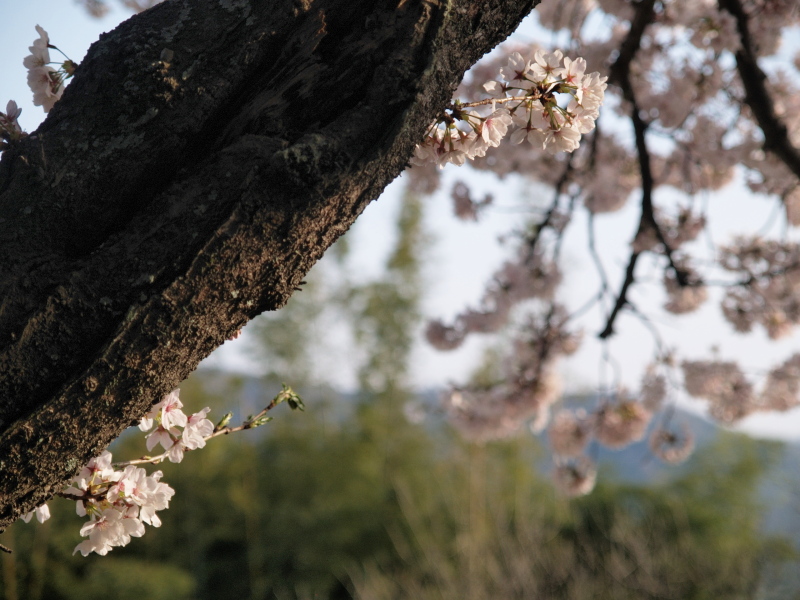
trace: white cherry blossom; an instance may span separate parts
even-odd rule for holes
[[[47,504],[43,504],[32,511],[28,513],[21,517],[24,522],[27,523],[35,516],[39,523],[43,523],[51,517],[49,508]]]
[[[90,538],[77,545],[73,553],[81,552],[84,557],[93,552],[103,556],[117,546],[123,546],[130,542],[132,537],[141,537],[144,533],[144,526],[139,519],[129,515],[128,511],[122,512],[113,508],[103,510],[83,526],[80,531],[81,536]]]
[[[531,70],[537,81],[540,82],[555,79],[563,56],[562,52],[559,50],[549,53],[540,49],[535,52],[531,67]]]
[[[500,69],[500,75],[512,88],[528,89],[534,84],[528,77],[531,72],[531,65],[529,61],[522,56],[518,51],[509,56],[507,64]]]
[[[206,443],[205,438],[213,432],[214,428],[214,424],[206,417],[211,408],[207,407],[202,410],[190,416],[182,435],[182,441],[186,448],[192,450],[205,447]]]
[[[62,77],[54,68],[47,66],[40,66],[29,69],[27,80],[29,86],[33,92],[34,96],[33,102],[35,106],[42,106],[45,112],[49,112],[57,101],[61,98],[63,91]]]
[[[176,428],[166,429],[160,424],[157,428],[146,437],[146,446],[148,451],[152,451],[154,447],[160,444],[165,450],[169,450],[174,445],[175,441],[182,433]]]
[[[410,164],[417,166],[433,163],[440,167],[452,163],[460,166],[468,160],[483,157],[490,147],[498,147],[512,125],[516,127],[511,133],[510,142],[516,145],[526,141],[551,153],[572,152],[580,146],[581,135],[593,131],[606,85],[606,78],[596,73],[585,75],[586,59],[564,57],[560,51],[548,53],[538,49],[531,62],[518,52],[512,53],[498,72],[501,81],[494,80],[484,83],[481,88],[491,97],[492,112],[484,117],[470,109],[488,105],[488,101],[462,104],[456,101],[451,108],[452,114],[433,125],[425,140],[416,147]],[[566,108],[559,106],[558,94],[570,94],[571,100]],[[472,131],[458,129],[467,125]],[[455,121],[461,121],[462,125],[455,126]],[[504,105],[497,109],[498,102]]]
[[[563,61],[564,67],[554,70],[554,75],[560,78],[567,84],[578,87],[581,83],[586,69],[586,59],[580,58],[573,60],[568,57],[564,57]],[[579,102],[582,95],[582,91],[579,86],[576,98]]]
[[[50,64],[49,43],[49,37],[46,31],[37,24],[36,29],[40,36],[29,48],[31,55],[25,57],[23,61],[24,66],[28,69],[32,69]]]

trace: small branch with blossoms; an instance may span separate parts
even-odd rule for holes
[[[425,140],[416,147],[411,163],[417,166],[433,163],[441,167],[448,163],[463,165],[466,160],[484,156],[489,147],[497,147],[514,125],[510,138],[513,145],[527,141],[554,154],[562,151],[571,152],[579,148],[581,136],[594,128],[604,96],[607,78],[596,72],[585,76],[586,64],[584,58],[570,59],[558,51],[548,53],[538,50],[530,61],[517,52],[511,55],[508,64],[500,69],[500,81],[490,81],[482,86],[491,98],[467,103],[456,100],[430,128]],[[492,110],[487,114],[472,109],[480,109],[488,106]]]
[[[89,462],[58,495],[76,502],[77,515],[89,519],[80,530],[80,535],[87,538],[75,547],[74,553],[80,552],[84,557],[93,552],[103,556],[116,547],[127,545],[133,537],[141,537],[145,532],[145,523],[156,528],[162,524],[156,513],[167,508],[175,490],[161,481],[162,471],[156,471],[151,474],[137,465],[159,463],[165,460],[175,463],[182,462],[185,452],[202,448],[212,438],[258,427],[273,419],[266,414],[284,401],[294,410],[304,410],[303,401],[292,389],[284,385],[282,389],[262,411],[248,417],[240,426],[228,426],[233,413],[228,413],[215,425],[207,418],[209,407],[188,416],[183,412],[178,390],[173,391],[152,407],[139,423],[139,430],[150,433],[145,437],[148,451],[160,444],[165,450],[161,455],[114,463],[111,452],[106,451]],[[22,521],[29,522],[34,516],[41,524],[50,517],[49,507],[45,504],[22,516]]]
[[[185,425],[182,433],[175,427],[165,425],[162,417],[156,430],[148,435],[146,444],[149,451],[159,443],[165,448],[165,452],[157,456],[145,456],[138,459],[115,464],[118,466],[125,466],[143,464],[157,464],[167,459],[171,462],[181,462],[185,451],[204,447],[206,442],[213,438],[258,427],[267,423],[273,419],[266,414],[282,402],[286,402],[292,410],[306,410],[303,401],[292,389],[284,385],[282,389],[270,403],[260,412],[247,418],[241,425],[234,427],[227,426],[233,416],[230,412],[223,416],[216,426],[205,417],[210,409],[206,408],[186,419]],[[149,431],[153,425],[153,413],[158,420],[158,412],[152,413],[158,405],[140,421],[139,428],[143,431]],[[166,402],[174,393],[174,401],[181,402],[177,399],[178,389],[161,401]],[[174,423],[171,416],[169,423]],[[168,412],[174,410],[169,407]]]

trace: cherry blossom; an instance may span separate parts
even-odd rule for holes
[[[179,398],[179,390],[174,390],[153,406],[149,412],[141,419],[138,428],[143,431],[148,431],[157,423],[156,429],[146,436],[146,445],[149,452],[159,444],[166,450],[165,457],[175,463],[183,461],[184,450],[194,450],[205,446],[205,439],[214,432],[214,426],[212,422],[205,418],[209,411],[209,406],[189,417],[182,411],[183,405]]]
[[[499,108],[482,120],[478,130],[480,136],[488,146],[495,147],[499,145],[506,134],[509,126],[512,121],[510,114],[506,108]]]
[[[512,53],[498,72],[500,79],[483,83],[482,89],[492,99],[469,103],[455,102],[441,121],[434,124],[423,142],[416,147],[411,164],[418,167],[432,162],[440,167],[448,163],[462,165],[469,159],[482,158],[490,147],[498,147],[512,125],[516,126],[510,137],[511,144],[519,144],[526,141],[551,153],[572,152],[579,147],[582,134],[588,133],[594,128],[606,86],[606,78],[597,73],[585,76],[586,62],[582,57],[575,60],[563,57],[560,51],[548,53],[539,49],[529,61],[518,52]],[[557,94],[567,94],[572,98],[565,108],[559,105]],[[474,110],[490,104],[493,112],[485,116]],[[460,122],[466,129],[459,129],[455,122]]]
[[[34,94],[33,101],[34,105],[38,106],[42,106],[45,112],[49,112],[57,101],[60,99],[63,92],[62,77],[54,68],[47,66],[42,66],[29,69],[27,80],[29,86]]]
[[[234,427],[228,426],[233,413],[226,414],[216,426],[207,418],[210,409],[207,407],[187,417],[183,412],[178,389],[165,395],[140,420],[139,427],[140,431],[148,431],[157,423],[156,430],[146,437],[148,451],[160,442],[167,451],[155,457],[148,456],[126,462],[114,463],[110,452],[106,450],[88,462],[58,495],[76,502],[76,515],[90,519],[81,528],[81,535],[88,538],[75,547],[74,553],[80,552],[84,557],[93,552],[104,556],[115,547],[127,545],[133,537],[141,537],[145,532],[144,524],[159,528],[161,521],[157,512],[167,509],[175,490],[161,480],[162,472],[157,470],[151,474],[137,465],[158,463],[168,458],[172,462],[181,462],[185,452],[205,447],[208,440],[215,437],[258,427],[272,420],[267,413],[279,404],[286,402],[292,410],[304,410],[303,402],[291,388],[284,387],[261,412],[246,419],[241,425]],[[35,515],[41,523],[49,517],[49,508],[44,504],[22,518],[27,522]]]
[[[535,53],[532,61],[528,64],[528,68],[532,73],[534,77],[534,81],[538,83],[553,81],[558,78],[558,72],[564,70],[559,67],[563,57],[561,50],[556,50],[552,53],[548,53],[538,48]],[[578,84],[574,80],[573,85]]]
[[[436,348],[442,350],[449,350],[454,349],[461,345],[464,339],[464,332],[454,327],[448,326],[441,322],[435,320],[428,323],[426,330],[426,337],[429,343]]]
[[[550,447],[555,453],[561,456],[574,458],[580,456],[585,449],[592,436],[593,420],[585,415],[585,411],[579,412],[560,410],[553,417],[547,430]]]
[[[553,480],[556,488],[567,496],[574,497],[588,494],[594,487],[596,480],[597,472],[594,464],[586,455],[579,458],[565,462],[556,466],[553,471]]]
[[[28,69],[27,82],[33,94],[33,103],[37,106],[42,106],[45,113],[50,111],[63,94],[66,80],[74,75],[77,65],[67,57],[57,70],[51,66],[51,59],[49,49],[58,49],[50,43],[48,32],[36,24],[36,29],[40,36],[29,48],[31,54],[23,58],[23,65]]]
[[[491,195],[487,194],[482,201],[476,201],[472,199],[469,188],[464,183],[459,181],[454,184],[451,193],[451,197],[453,200],[454,213],[457,218],[464,220],[477,220],[479,210],[491,204],[493,199]]]
[[[686,460],[691,454],[694,449],[694,437],[687,425],[683,422],[678,428],[672,428],[658,427],[653,430],[649,439],[649,447],[653,454],[665,462],[672,464],[677,464]]]
[[[203,448],[206,444],[206,438],[212,434],[214,429],[214,424],[206,417],[211,408],[207,407],[202,410],[190,416],[182,435],[182,442],[187,449],[194,449]]]
[[[762,397],[762,405],[769,410],[786,411],[800,405],[800,354],[794,354],[782,364],[772,369],[767,376]]]
[[[613,404],[607,404],[601,407],[596,416],[597,420],[595,431],[596,439],[609,448],[621,448],[633,442],[641,440],[644,436],[652,416],[651,412],[647,410],[643,404],[628,400],[623,400]]]
[[[160,521],[154,512],[168,508],[174,489],[159,481],[162,472],[158,471],[148,476],[146,470],[129,464],[120,471],[116,469],[110,452],[104,451],[100,456],[91,460],[78,474],[60,495],[76,500],[76,511],[79,516],[88,516],[89,520],[80,530],[81,535],[89,538],[76,546],[74,553],[80,552],[84,557],[93,552],[104,556],[115,547],[127,545],[133,537],[140,537],[145,533],[144,522],[158,528]]]
[[[36,29],[40,36],[29,48],[31,55],[27,56],[23,61],[23,65],[29,70],[46,66],[50,63],[49,45],[50,43],[48,33],[37,24]]]
[[[22,516],[22,520],[26,523],[30,522],[34,515],[39,523],[43,523],[51,517],[49,508],[47,504],[43,504],[32,511]]]
[[[521,89],[526,90],[532,88],[533,80],[530,76],[532,64],[527,60],[518,52],[514,52],[509,56],[506,66],[502,67],[499,72],[501,78],[517,89]]]
[[[661,374],[657,373],[652,365],[646,372],[642,380],[641,386],[640,397],[642,404],[648,411],[655,412],[662,408],[667,392],[666,378]]]
[[[144,533],[144,526],[138,519],[113,508],[103,509],[80,529],[80,535],[89,538],[76,546],[74,553],[80,552],[84,557],[93,552],[104,556],[116,546],[123,546],[130,542],[132,537],[141,537]]]
[[[11,100],[6,104],[6,113],[0,112],[0,141],[0,150],[4,149],[10,142],[16,142],[26,135],[22,130],[19,124],[18,118],[23,110],[17,106],[15,100]]]
[[[693,396],[707,399],[709,403],[709,412],[715,418],[724,423],[732,423],[741,419],[755,411],[758,407],[752,384],[747,379],[737,364],[729,361],[685,361],[681,364],[684,375],[684,384],[687,392]]]
[[[665,269],[663,281],[668,300],[664,307],[669,312],[676,314],[685,314],[696,310],[708,299],[708,292],[699,275],[682,256],[675,261],[675,266]],[[684,278],[684,282],[679,281],[679,273]]]
[[[167,429],[162,426],[164,425],[158,425],[155,430],[146,437],[146,446],[148,451],[152,451],[154,447],[160,444],[165,450],[169,450],[173,446],[175,442],[174,440],[181,435],[180,431],[176,428]]]

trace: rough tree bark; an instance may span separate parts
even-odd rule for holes
[[[0,167],[0,529],[48,498],[60,485],[190,373],[203,358],[256,314],[281,307],[315,261],[403,168],[429,122],[444,107],[465,70],[512,31],[538,0],[372,0],[170,0],[128,21],[93,44],[62,99],[35,133],[4,154]]]

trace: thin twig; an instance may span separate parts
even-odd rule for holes
[[[640,255],[641,254],[635,251],[631,253],[628,265],[626,269],[625,278],[612,310],[607,319],[605,327],[598,336],[601,339],[606,339],[614,334],[614,323],[619,312],[625,307],[628,302],[627,297],[628,290],[634,281],[634,274],[636,264]]]
[[[655,342],[657,350],[657,356],[662,357],[665,355],[664,350],[665,346],[659,330],[648,316],[633,304],[629,303],[629,306],[634,315],[637,316],[642,323],[650,332]]]
[[[600,293],[604,295],[608,292],[610,288],[607,275],[600,255],[597,249],[596,244],[594,221],[594,213],[589,212],[588,225],[588,243],[590,255],[594,262],[601,280],[601,289]]]

